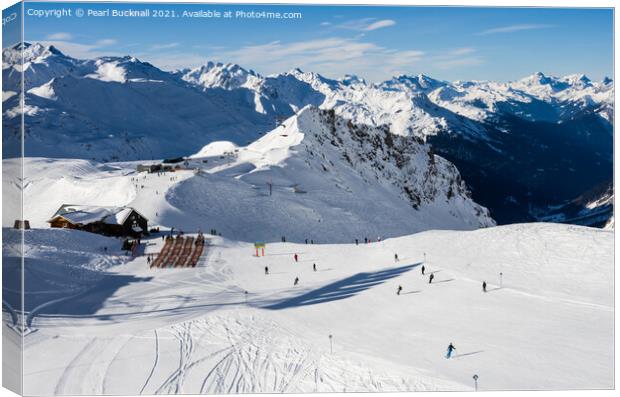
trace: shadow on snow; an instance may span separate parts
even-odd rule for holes
[[[277,310],[294,307],[319,304],[348,298],[368,289],[400,275],[420,265],[420,262],[415,264],[373,272],[368,272],[360,273],[324,286],[295,297],[289,298],[265,307],[266,309]]]

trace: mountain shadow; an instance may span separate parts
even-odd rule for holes
[[[295,307],[319,304],[339,300],[346,299],[356,295],[374,286],[381,284],[390,279],[397,277],[406,272],[420,265],[420,262],[415,264],[373,272],[367,272],[359,273],[308,292],[301,295],[283,300],[265,307],[266,309],[277,310],[285,309]]]

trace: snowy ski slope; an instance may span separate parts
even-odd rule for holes
[[[253,245],[211,236],[206,256],[196,269],[149,269],[144,256],[110,265],[100,279],[75,280],[75,289],[84,288],[89,292],[34,309],[25,348],[25,382],[28,394],[297,392],[328,391],[472,390],[471,375],[479,374],[481,390],[520,389],[608,388],[613,386],[613,232],[556,224],[522,224],[466,232],[430,231],[368,244],[311,245],[288,243],[267,244],[266,257],[254,257]],[[30,260],[47,256],[53,263],[64,257],[65,235],[40,247]],[[76,246],[92,236],[84,232],[32,230],[26,240],[38,240],[41,234],[69,233]],[[147,242],[146,253],[159,251],[162,239],[155,237]],[[457,354],[451,361],[443,358],[449,342],[455,343]],[[48,264],[43,262],[26,277],[33,277]],[[82,261],[70,260],[86,267],[91,263],[87,255]],[[487,294],[480,291],[483,279],[489,284]],[[50,292],[30,290],[33,298]],[[503,272],[503,288],[499,288],[498,272]],[[397,285],[403,285],[403,294],[396,296]],[[432,284],[427,283],[430,272],[436,276]],[[293,287],[293,278],[300,277],[300,284]],[[94,236],[104,244],[110,239]],[[328,335],[333,335],[333,354]],[[423,264],[427,275],[420,275]]]

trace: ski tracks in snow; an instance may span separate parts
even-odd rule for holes
[[[102,395],[106,393],[106,383],[109,379],[108,374],[110,368],[123,348],[131,339],[131,337],[125,336],[118,336],[113,338],[91,338],[70,362],[64,370],[59,379],[54,390],[54,395],[72,395],[85,394]]]
[[[178,367],[164,382],[155,392],[155,394],[177,394],[181,393],[184,379],[186,373],[192,364],[193,340],[191,332],[192,322],[187,322],[174,327],[173,326],[175,335],[179,340],[179,363]]]
[[[313,350],[301,343],[293,343],[287,331],[270,322],[252,317],[245,319],[227,319],[223,317],[208,320],[202,325],[209,335],[209,339],[218,344],[229,345],[222,351],[221,358],[212,365],[201,382],[200,393],[215,393],[280,392],[292,392],[299,383],[312,374],[316,362],[311,356]]]
[[[144,391],[152,377],[154,373],[158,363],[159,359],[159,337],[157,331],[158,330],[154,330],[155,350],[155,357],[154,361],[153,366],[144,384],[141,389],[139,394],[143,394]]]
[[[429,390],[442,383],[435,380],[412,379],[409,375],[395,374],[378,373],[366,364],[346,359],[342,356],[329,354],[328,350],[314,346],[299,336],[271,320],[257,316],[233,311],[226,315],[216,315],[179,324],[167,328],[178,341],[178,363],[168,375],[160,376],[161,385],[155,389],[155,394],[173,394],[185,393],[218,394],[267,392],[272,393],[290,393],[314,391],[380,391]],[[152,375],[157,372],[158,358],[162,355],[161,350],[156,356],[154,366],[140,391],[145,392],[148,385],[158,381]],[[451,389],[449,384],[442,389]]]
[[[331,354],[327,346],[317,346],[302,334],[293,331],[267,314],[252,314],[245,310],[233,309],[149,331],[141,335],[119,335],[112,337],[95,336],[87,338],[80,337],[82,346],[62,371],[52,391],[57,395],[106,394],[130,387],[140,394],[183,394],[280,393],[362,391],[395,391],[432,390],[438,387],[443,390],[459,389],[452,384],[423,375],[417,376],[414,368],[394,368],[386,374],[372,357],[353,355],[342,352]],[[126,374],[127,360],[143,367],[128,378],[119,375]],[[152,364],[142,366],[142,358],[149,358]],[[145,338],[153,342],[145,344]]]

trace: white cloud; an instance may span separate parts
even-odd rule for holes
[[[93,57],[94,52],[92,51],[96,48],[92,45],[80,44],[71,42],[54,40],[45,40],[39,42],[43,45],[48,46],[52,45],[57,48],[62,52],[72,57],[80,59],[85,59]]]
[[[334,26],[334,28],[351,30],[363,32],[373,31],[379,29],[395,25],[396,23],[395,21],[390,19],[378,20],[374,18],[362,18],[364,19],[359,19],[347,21]]]
[[[451,55],[458,56],[470,54],[474,52],[475,51],[473,48],[469,47],[462,47],[464,48],[459,48],[454,50],[450,52]]]
[[[98,40],[95,44],[95,47],[104,47],[114,45],[118,42],[114,39],[100,39],[102,40]]]
[[[163,70],[171,71],[189,68],[194,68],[205,64],[214,58],[212,58],[197,54],[187,53],[182,54],[169,52],[165,53],[149,53],[135,54],[140,59],[148,62]]]
[[[169,70],[199,66],[208,60],[225,63],[232,62],[266,75],[281,73],[297,67],[307,71],[316,72],[330,78],[338,78],[348,74],[356,74],[370,81],[378,82],[399,74],[432,73],[437,70],[448,70],[463,67],[479,65],[485,62],[484,58],[476,53],[473,47],[462,47],[448,50],[427,52],[415,49],[402,50],[394,48],[387,48],[360,38],[331,37],[313,40],[292,42],[274,41],[261,44],[249,45],[231,50],[212,48],[207,56],[192,54],[141,54],[141,59],[145,59],[159,67]]]
[[[123,55],[117,52],[108,50],[106,51],[101,50],[101,48],[110,45],[112,41],[117,42],[110,39],[104,39],[92,44],[84,44],[61,40],[47,40],[39,41],[41,44],[47,46],[52,45],[57,48],[62,52],[74,58],[81,59],[90,59],[106,55],[112,56]]]
[[[434,63],[437,69],[446,70],[460,67],[469,66],[475,66],[484,63],[484,58],[477,56],[472,56],[474,57],[459,58],[440,60]]]
[[[445,70],[468,66],[474,66],[483,64],[485,60],[482,56],[476,54],[476,50],[471,47],[463,47],[435,54],[428,58],[430,70],[438,69]]]
[[[485,35],[501,33],[508,33],[521,31],[541,29],[553,27],[553,25],[539,24],[515,24],[517,25],[512,25],[494,28],[486,30],[476,33],[476,35]]]
[[[418,49],[404,49],[384,47],[359,36],[354,38],[340,37],[333,37],[293,42],[275,41],[232,49],[223,47],[201,47],[188,52],[175,43],[154,45],[147,51],[130,51],[126,53],[107,50],[101,45],[107,43],[101,40],[93,44],[79,44],[68,41],[54,40],[43,41],[42,44],[55,46],[68,55],[81,59],[90,59],[106,55],[112,56],[133,55],[164,70],[172,70],[199,66],[209,61],[237,63],[246,68],[255,70],[263,75],[282,73],[297,67],[304,70],[316,72],[331,78],[338,78],[348,74],[356,74],[370,81],[380,82],[398,74],[432,73],[437,70],[455,69],[484,63],[485,59],[471,47],[464,47],[426,52]],[[155,51],[155,49],[163,49],[168,47],[171,51]]]
[[[388,20],[382,20],[374,22],[369,25],[365,28],[364,27],[364,31],[371,31],[386,27],[392,26],[396,24],[395,20],[391,20],[387,19]]]
[[[153,50],[161,50],[174,48],[180,46],[180,43],[176,42],[172,42],[174,43],[158,44],[152,45],[151,48]]]
[[[418,50],[399,50],[386,48],[373,43],[356,38],[331,37],[327,38],[287,43],[280,41],[248,46],[229,51],[222,51],[212,54],[209,58],[214,61],[227,62],[233,62],[258,71],[264,74],[280,73],[298,67],[307,70],[317,72],[330,77],[340,77],[349,73],[356,73],[372,81],[378,81],[389,77],[397,71],[413,69],[426,53]]]
[[[49,34],[46,38],[49,40],[70,40],[74,37],[69,33],[63,32],[56,32],[58,33]]]

